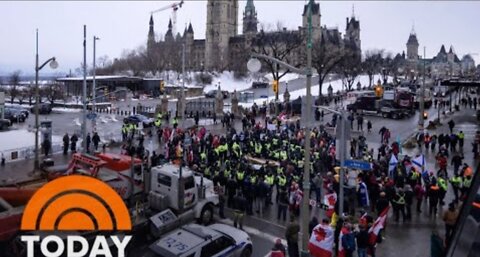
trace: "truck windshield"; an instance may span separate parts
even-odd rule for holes
[[[185,178],[184,185],[185,183],[185,190],[191,189],[194,188],[195,184],[195,181],[193,176],[192,176]]]

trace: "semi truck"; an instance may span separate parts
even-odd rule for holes
[[[91,176],[103,181],[117,191],[130,209],[135,226],[146,226],[151,225],[151,233],[157,235],[163,233],[181,225],[186,224],[196,219],[199,223],[210,224],[213,220],[213,209],[219,202],[218,194],[215,192],[213,182],[196,174],[188,168],[169,163],[154,167],[149,171],[143,169],[142,161],[125,155],[106,153],[99,153],[95,156],[87,154],[75,153],[68,165],[53,166],[45,168],[45,178],[12,186],[0,188],[0,241],[10,240],[19,230],[21,216],[24,208],[28,201],[41,186],[49,181],[59,177],[77,174]]]
[[[381,116],[385,118],[400,119],[408,115],[409,111],[396,107],[393,101],[389,100],[379,99],[373,96],[365,96],[357,98],[354,103],[347,105],[347,110],[358,114],[371,115]]]

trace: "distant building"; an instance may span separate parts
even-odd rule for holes
[[[246,53],[250,52],[256,39],[262,31],[258,29],[258,16],[253,0],[247,0],[243,16],[243,25],[242,34],[238,34],[238,0],[207,0],[207,7],[206,34],[204,39],[195,39],[193,27],[191,23],[185,28],[183,36],[179,34],[173,36],[171,20],[169,24],[164,39],[157,41],[155,35],[153,18],[150,16],[147,49],[151,51],[168,47],[172,44],[185,43],[186,51],[186,69],[191,70],[237,70],[245,67]],[[309,0],[312,5],[312,38],[316,41],[332,44],[353,49],[361,56],[360,23],[355,17],[353,12],[351,18],[347,18],[347,24],[344,38],[337,28],[329,29],[325,26],[321,27],[321,18],[320,5],[313,0]],[[308,3],[302,14],[302,26],[294,31],[284,30],[285,34],[293,33],[303,36],[308,27]],[[290,53],[289,60],[300,61],[303,49]],[[282,33],[282,31],[266,32],[267,33]],[[168,58],[179,58],[179,56],[172,55]]]
[[[442,45],[438,53],[432,58],[422,58],[419,54],[419,43],[414,29],[412,29],[406,44],[407,53],[405,56],[405,52],[397,54],[394,58],[394,61],[403,69],[405,74],[411,74],[423,71],[423,67],[425,64],[426,73],[434,77],[440,78],[450,76],[457,76],[471,72],[475,69],[475,63],[473,59],[470,55],[466,55],[460,60],[454,50],[452,45],[447,53],[445,46]]]

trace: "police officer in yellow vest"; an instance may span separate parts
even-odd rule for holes
[[[448,189],[448,185],[446,180],[444,178],[440,176],[439,178],[438,176],[438,183],[437,181],[439,188],[440,186],[440,194],[439,201],[440,199],[440,204],[442,205],[446,204],[444,202],[444,198]]]
[[[451,183],[455,198],[455,202],[458,202],[459,198],[459,192],[461,189],[462,179],[458,174],[456,175],[455,175],[449,180],[450,182]]]
[[[172,122],[174,130],[175,129],[177,128],[178,124],[178,118],[176,117],[175,116]]]
[[[399,220],[399,213],[403,214],[402,215],[403,222],[405,222],[406,217],[405,210],[405,203],[406,205],[405,197],[405,193],[403,190],[403,188],[399,188],[397,193],[395,195],[393,201],[394,212],[395,220],[397,223]]]
[[[278,202],[279,193],[282,191],[286,191],[287,189],[287,180],[286,176],[282,173],[281,172],[278,176],[277,174],[277,189],[276,200],[277,204]]]
[[[273,187],[275,183],[275,178],[273,174],[271,173],[267,173],[269,174],[266,174],[264,179],[265,183],[269,186],[269,191],[267,195],[266,201],[266,205],[272,204],[271,198],[272,194]]]
[[[463,180],[462,193],[462,194],[461,198],[464,199],[467,195],[471,186],[472,182],[473,176],[469,175],[467,176],[465,176]]]

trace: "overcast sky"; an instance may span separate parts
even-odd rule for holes
[[[55,55],[60,65],[58,71],[63,72],[74,71],[83,60],[83,24],[87,25],[87,63],[91,64],[93,55],[92,46],[93,34],[101,38],[97,43],[97,56],[107,55],[111,59],[121,56],[122,50],[133,49],[146,44],[150,12],[177,1],[50,1],[0,1],[0,74],[7,74],[19,68],[25,74],[33,74],[35,61],[35,29],[39,28],[39,48],[40,62]],[[480,8],[480,1],[463,2],[457,1],[422,2],[414,1],[321,1],[322,26],[337,27],[344,33],[346,18],[352,16],[352,8],[354,4],[355,16],[360,19],[362,51],[375,48],[388,50],[394,54],[406,49],[405,44],[414,23],[422,54],[425,45],[428,58],[438,52],[443,43],[448,49],[451,44],[460,58],[467,53],[480,53],[480,34],[478,29]],[[286,1],[265,1],[255,0],[259,21],[263,23],[275,24],[278,20],[291,29],[301,26],[301,14],[306,0]],[[184,5],[178,12],[177,30],[183,32],[186,23],[192,22],[196,39],[205,39],[206,7],[207,1],[186,1]],[[155,31],[158,36],[165,34],[168,20],[171,16],[171,11],[164,11],[154,14]],[[246,1],[239,1],[239,32],[241,32],[241,20]],[[478,64],[480,55],[472,55]],[[51,73],[47,66],[41,73]]]

